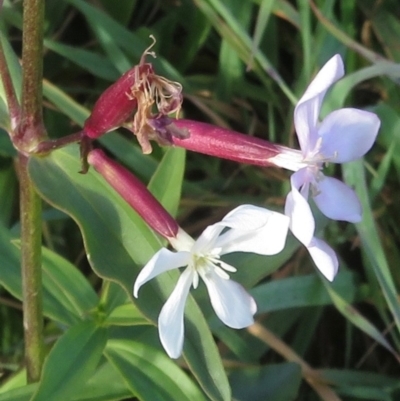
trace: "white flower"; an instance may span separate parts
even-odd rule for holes
[[[161,310],[158,321],[160,340],[166,351],[171,358],[177,358],[181,354],[184,335],[184,325],[183,321],[185,302],[191,286],[197,288],[200,276],[206,285],[212,305],[217,315],[227,326],[238,329],[251,325],[257,308],[254,300],[240,284],[230,280],[228,272],[236,272],[235,268],[219,259],[223,255],[234,252],[251,252],[263,255],[271,255],[280,252],[284,246],[289,223],[289,219],[284,215],[261,208],[249,205],[242,205],[232,211],[220,222],[206,228],[196,242],[180,228],[177,236],[168,240],[177,252],[172,252],[165,248],[157,252],[141,271],[134,285],[134,297],[138,296],[139,288],[145,283],[161,273],[181,267],[188,266],[181,275],[174,290]]]
[[[294,112],[294,123],[302,154],[302,161],[305,165],[293,174],[291,178],[291,191],[286,199],[285,214],[290,217],[290,228],[293,233],[308,249],[316,265],[329,280],[333,280],[338,268],[337,258],[333,250],[324,242],[314,237],[315,223],[308,201],[310,192],[316,204],[323,214],[332,219],[353,222],[360,222],[362,214],[361,206],[357,196],[353,190],[337,179],[326,176],[321,172],[325,163],[342,163],[355,160],[363,156],[372,146],[375,141],[380,125],[380,119],[374,114],[366,111],[350,108],[344,108],[331,112],[320,124],[318,119],[322,102],[326,92],[330,86],[344,75],[343,61],[339,55],[335,55],[323,67],[311,83],[297,105]]]

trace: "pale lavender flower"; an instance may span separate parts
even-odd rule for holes
[[[166,351],[171,358],[177,358],[181,354],[184,336],[184,310],[187,297],[191,286],[197,288],[200,276],[207,288],[211,303],[216,313],[223,323],[230,327],[237,329],[247,327],[253,323],[253,317],[257,309],[255,301],[240,284],[230,280],[229,273],[237,271],[234,267],[221,260],[221,256],[234,252],[251,252],[263,255],[271,255],[280,252],[284,246],[289,223],[287,216],[261,208],[249,205],[242,205],[232,211],[220,222],[206,228],[196,241],[180,228],[177,234],[167,239],[177,252],[172,252],[164,247],[156,253],[141,271],[134,285],[134,296],[137,297],[141,286],[156,276],[167,271],[187,266],[181,275],[174,290],[161,310],[158,320],[160,340]]]
[[[333,250],[323,241],[314,237],[315,223],[308,201],[309,193],[323,214],[332,219],[346,221],[355,223],[361,220],[362,212],[359,200],[354,191],[342,182],[334,178],[325,176],[322,172],[325,163],[341,163],[353,161],[363,156],[372,146],[376,138],[380,125],[380,120],[375,114],[365,111],[352,108],[344,108],[331,112],[320,124],[318,119],[322,102],[326,92],[330,86],[344,75],[343,61],[339,55],[335,55],[323,67],[311,83],[297,105],[294,112],[294,122],[303,158],[301,162],[306,165],[298,169],[291,177],[291,191],[288,195],[285,207],[285,214],[290,217],[290,228],[293,233],[308,249],[317,266],[327,279],[332,280],[337,272],[338,264],[337,258]]]

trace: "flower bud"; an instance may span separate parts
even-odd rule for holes
[[[144,184],[129,171],[110,158],[108,158],[102,150],[96,149],[90,152],[88,156],[88,163],[93,166],[114,189],[142,218],[152,229],[167,239],[176,237],[179,227],[175,219],[170,215],[150,192]]]

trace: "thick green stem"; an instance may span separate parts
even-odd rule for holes
[[[43,360],[43,330],[42,297],[41,254],[41,201],[34,188],[28,174],[28,158],[20,153],[19,161],[20,197],[21,227],[21,253],[23,296],[23,304],[25,348],[25,357],[28,381],[33,382],[38,381],[40,378]]]
[[[28,381],[34,382],[40,379],[43,361],[43,326],[42,303],[41,256],[41,202],[28,175],[28,156],[42,140],[46,138],[42,117],[42,77],[44,0],[24,0],[22,63],[22,81],[21,116],[13,141],[19,152],[20,201],[21,217],[21,238],[23,294],[24,327],[25,337],[25,353]]]
[[[34,150],[38,143],[46,138],[45,130],[43,125],[42,112],[42,84],[43,50],[43,31],[44,9],[44,0],[24,0],[23,31],[22,66],[22,89],[21,112],[21,119],[17,130],[16,147],[26,153]]]

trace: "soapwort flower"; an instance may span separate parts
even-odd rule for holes
[[[308,201],[310,194],[318,207],[324,215],[332,219],[356,223],[361,220],[362,212],[359,200],[354,191],[342,182],[334,178],[325,176],[321,171],[326,163],[342,163],[355,160],[363,156],[372,146],[375,141],[380,125],[380,120],[375,114],[365,111],[352,108],[344,108],[331,112],[320,124],[319,119],[321,105],[326,92],[330,86],[344,75],[343,61],[339,55],[335,55],[323,67],[308,87],[296,106],[294,113],[294,123],[305,166],[297,170],[291,177],[291,190],[287,197],[284,213],[290,217],[290,228],[293,233],[308,249],[316,265],[329,280],[333,280],[338,268],[337,258],[333,250],[324,242],[314,237],[315,223]]]
[[[234,252],[251,252],[263,255],[271,255],[280,252],[284,246],[289,222],[286,216],[269,210],[249,205],[242,205],[232,211],[219,222],[206,228],[196,241],[180,228],[176,236],[168,239],[170,243],[176,252],[163,248],[153,256],[140,273],[134,285],[134,296],[137,297],[141,286],[156,276],[164,272],[186,266],[179,279],[175,288],[160,312],[158,323],[160,339],[169,357],[176,358],[181,354],[184,336],[184,309],[187,296],[192,285],[195,289],[199,282],[199,277],[204,281],[214,310],[222,322],[228,326],[237,329],[247,327],[253,323],[253,317],[257,309],[255,301],[240,284],[230,280],[229,274],[237,271],[234,267],[221,260],[221,256]]]
[[[212,306],[220,319],[228,326],[234,328],[242,328],[251,325],[257,308],[254,300],[241,285],[229,279],[229,273],[237,271],[234,267],[221,260],[221,256],[234,252],[248,252],[263,255],[271,255],[280,252],[284,247],[290,219],[282,214],[251,205],[242,205],[227,214],[220,222],[206,228],[196,241],[187,234],[147,189],[145,185],[126,169],[110,158],[102,150],[96,149],[89,152],[88,161],[117,192],[143,219],[152,229],[168,240],[176,252],[163,248],[154,255],[139,274],[134,285],[134,296],[137,297],[141,286],[156,276],[164,272],[186,266],[175,288],[161,311],[158,321],[160,339],[170,357],[177,358],[180,354],[183,346],[184,330],[183,318],[186,299],[191,286],[197,288],[200,276],[207,287]]]
[[[343,63],[339,55],[335,55],[323,67],[308,87],[296,106],[294,114],[294,123],[301,150],[291,149],[265,140],[207,124],[186,120],[175,121],[176,127],[189,130],[189,137],[184,140],[173,138],[173,144],[190,150],[239,162],[267,167],[272,166],[282,167],[295,172],[291,178],[291,190],[286,200],[285,214],[290,217],[290,228],[294,235],[306,246],[318,268],[329,280],[333,280],[338,268],[338,262],[335,252],[324,242],[314,236],[315,222],[308,201],[310,194],[323,214],[332,219],[354,222],[360,221],[362,212],[360,203],[354,191],[339,180],[325,176],[322,172],[324,165],[330,163],[342,163],[355,160],[363,156],[372,146],[376,138],[380,124],[379,118],[373,113],[352,108],[343,108],[332,112],[320,123],[319,118],[322,101],[329,87],[344,75]]]

